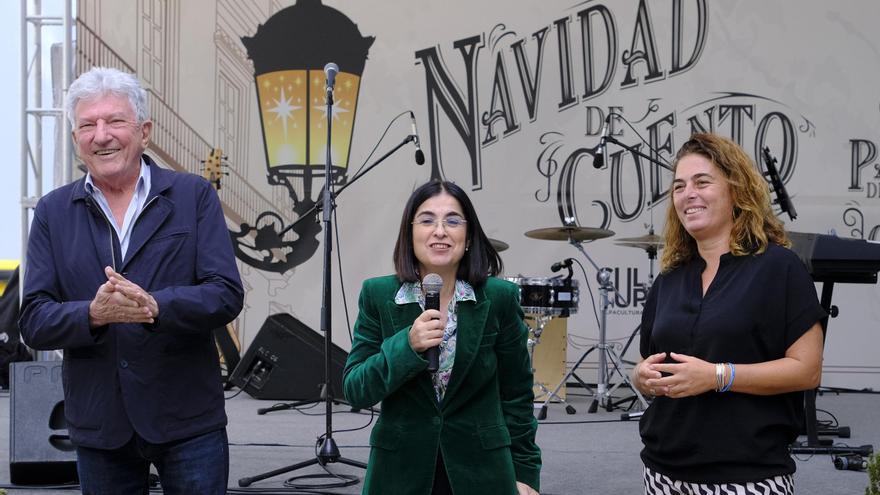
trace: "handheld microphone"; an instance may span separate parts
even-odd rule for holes
[[[329,90],[333,90],[335,83],[335,78],[339,71],[339,68],[337,64],[331,62],[324,65],[324,70],[326,78],[326,88]]]
[[[604,164],[604,155],[609,121],[610,121],[611,114],[609,113],[606,117],[601,131],[599,143],[594,154],[593,163],[593,167],[597,169],[602,168]]]
[[[420,143],[418,132],[417,133],[416,120],[414,114],[411,110],[410,112],[412,133],[413,138],[413,142],[416,148],[415,156],[415,160],[418,165],[423,165],[425,162],[425,156],[421,148]]]
[[[555,273],[559,271],[564,268],[569,268],[572,266],[573,260],[572,258],[567,258],[561,261],[556,262],[551,265],[551,271]]]
[[[425,292],[425,310],[431,309],[440,310],[440,292],[443,286],[443,280],[439,275],[432,273],[428,273],[424,278],[422,282],[422,287]],[[439,345],[426,349],[423,355],[428,362],[427,370],[433,374],[439,369]]]

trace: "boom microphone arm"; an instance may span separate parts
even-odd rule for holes
[[[624,143],[618,140],[609,132],[605,139],[605,143],[613,143],[625,149],[631,153],[639,156],[654,164],[658,165],[672,172],[672,167],[668,164],[640,151],[639,149]]]

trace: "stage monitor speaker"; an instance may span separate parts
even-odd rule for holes
[[[62,381],[62,363],[58,361],[41,361],[10,363],[10,482],[20,485],[78,483],[75,448],[69,439],[65,417]]]
[[[253,397],[259,399],[288,400],[305,400],[320,399],[321,385],[324,381],[324,335],[313,330],[289,314],[280,313],[269,316],[233,372],[230,381]],[[334,398],[342,398],[342,374],[348,354],[336,345],[331,345],[330,381]]]

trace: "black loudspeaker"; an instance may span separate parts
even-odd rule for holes
[[[259,399],[288,400],[308,400],[320,398],[320,388],[324,380],[324,336],[310,328],[289,314],[281,313],[269,316],[233,372],[230,381],[253,397]],[[337,346],[331,344],[330,366],[331,370],[330,382],[332,386],[333,397],[342,397],[342,374],[348,354]]]
[[[57,484],[78,482],[75,448],[69,439],[65,417],[62,382],[62,363],[58,361],[10,363],[10,481],[14,484]]]

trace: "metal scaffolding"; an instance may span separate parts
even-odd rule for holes
[[[21,254],[20,278],[23,282],[27,263],[27,245],[32,212],[43,193],[46,165],[47,159],[52,161],[52,177],[53,188],[68,183],[72,180],[72,156],[71,129],[63,104],[71,80],[72,68],[73,18],[73,0],[57,0],[50,3],[62,13],[48,14],[43,11],[43,0],[21,0],[21,100],[22,104],[21,127]],[[61,27],[61,60],[59,77],[45,79],[43,68],[46,61],[52,67],[52,49],[46,51],[43,46],[47,29],[56,30]],[[47,87],[55,89],[55,93],[47,106],[44,100],[44,91]],[[48,130],[46,118],[54,131],[54,139],[45,140],[44,132]],[[40,352],[39,359],[55,359],[54,353]]]

